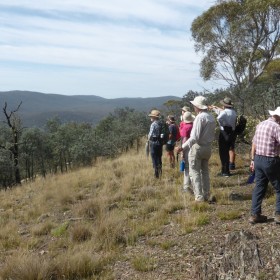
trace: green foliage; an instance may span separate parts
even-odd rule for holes
[[[9,151],[2,149],[0,149],[0,171],[1,169],[0,176],[0,189],[1,187],[5,188],[13,184],[14,180],[14,168],[13,163],[11,159],[11,154]]]
[[[89,124],[72,122],[66,123],[62,123],[60,119],[56,117],[47,121],[45,126],[45,130],[37,128],[26,128],[17,136],[21,138],[18,146],[19,160],[18,168],[21,172],[23,178],[32,179],[39,175],[44,177],[49,173],[66,172],[70,169],[90,165],[94,162],[96,158],[104,156],[109,157],[113,157],[124,151],[126,151],[135,145],[139,145],[141,137],[148,133],[150,122],[145,113],[135,111],[135,109],[125,108],[123,109],[117,109],[106,118],[101,121],[95,128]],[[4,125],[0,127],[0,166],[1,170],[0,179],[0,187],[4,187],[11,186],[15,181],[15,165],[13,157],[14,145],[13,135],[8,126]]]
[[[205,12],[194,20],[191,27],[192,35],[195,41],[195,51],[202,52],[204,56],[201,62],[201,75],[205,80],[214,79],[221,79],[225,81],[230,85],[238,86],[239,90],[245,88],[253,84],[265,70],[267,66],[277,54],[277,47],[279,43],[280,35],[280,25],[279,21],[280,11],[280,2],[276,0],[258,1],[260,0],[254,0],[250,1],[219,1]]]
[[[69,224],[70,223],[66,222],[64,223],[51,231],[51,232],[54,237],[60,237],[64,235],[65,234],[66,234]]]

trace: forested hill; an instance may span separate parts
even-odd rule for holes
[[[9,110],[15,110],[21,101],[22,104],[18,113],[22,120],[24,126],[30,127],[34,126],[39,127],[43,126],[47,120],[56,116],[60,118],[62,122],[67,122],[71,121],[80,122],[87,122],[93,124],[97,124],[99,121],[117,108],[121,108],[128,107],[140,111],[148,112],[150,109],[155,107],[160,109],[167,100],[181,100],[181,98],[173,96],[142,98],[124,98],[108,99],[93,95],[79,95],[69,96],[57,94],[49,94],[37,92],[23,91],[11,91],[4,92],[0,92],[0,105],[2,109],[6,101]],[[0,121],[4,118],[4,114],[0,114]]]

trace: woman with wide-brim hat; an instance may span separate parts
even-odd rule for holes
[[[162,145],[160,141],[160,137],[161,129],[159,120],[160,116],[160,112],[161,111],[153,109],[148,116],[150,117],[152,124],[151,122],[150,130],[148,136],[150,151],[151,156],[154,170],[154,174],[155,178],[160,178],[160,177],[162,173]]]
[[[190,137],[191,131],[193,127],[193,123],[195,118],[196,117],[190,113],[192,112],[186,111],[183,115],[183,123],[180,128],[181,142],[182,144],[186,142]],[[183,191],[188,193],[193,194],[193,188],[191,182],[189,171],[189,169],[188,150],[186,150],[182,152],[182,160],[183,160],[185,164],[184,173],[183,187]]]

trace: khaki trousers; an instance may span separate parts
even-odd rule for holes
[[[185,161],[184,179],[183,185],[183,189],[186,190],[188,189],[193,190],[191,183],[190,175],[189,170],[189,156],[188,158],[189,150],[187,149],[186,148],[183,152],[183,157]]]
[[[196,202],[197,201],[203,201],[208,200],[210,193],[210,181],[208,164],[211,156],[211,144],[203,146],[197,145],[199,144],[194,144],[191,148],[189,154],[189,165],[190,175],[194,192]]]

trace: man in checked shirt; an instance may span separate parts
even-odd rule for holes
[[[250,167],[253,172],[255,169],[255,176],[256,184],[252,194],[252,201],[251,216],[249,220],[251,224],[266,222],[267,220],[267,216],[262,215],[262,211],[261,206],[267,190],[268,182],[271,182],[276,192],[276,204],[275,217],[274,219],[276,224],[280,224],[280,160],[279,156],[280,152],[280,106],[274,111],[269,111],[270,117],[266,120],[257,125],[254,137],[253,137],[251,153],[251,163]]]

